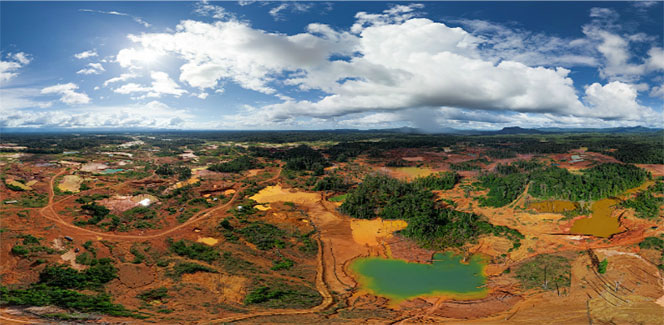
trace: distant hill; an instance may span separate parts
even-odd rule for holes
[[[407,127],[380,129],[369,129],[365,130],[355,129],[332,129],[310,130],[215,130],[211,129],[205,130],[172,129],[142,128],[116,128],[114,129],[104,128],[6,128],[0,127],[0,135],[5,134],[28,133],[38,134],[41,133],[67,133],[71,134],[78,133],[132,133],[136,132],[177,133],[183,132],[192,133],[218,132],[229,133],[268,133],[273,132],[278,133],[283,132],[308,134],[309,133],[328,133],[341,134],[364,133],[386,133],[409,134],[446,134],[469,135],[502,135],[535,134],[574,133],[595,133],[634,134],[663,132],[663,128],[649,128],[641,126],[629,127],[603,128],[524,128],[516,126],[511,127],[505,127],[500,130],[464,130],[442,127],[434,131],[427,131],[411,127]]]
[[[488,132],[486,133],[497,134],[540,134],[545,133],[545,132],[535,129],[531,129],[523,128],[516,126],[518,127],[504,127],[502,130],[498,131]]]
[[[649,128],[641,126],[637,126],[633,127],[600,128],[532,128],[510,127],[506,127],[501,130],[495,131],[478,131],[474,134],[493,135],[526,134],[540,134],[563,133],[612,133],[616,134],[637,133],[653,133],[662,131],[664,129],[654,128]]]
[[[662,131],[662,128],[649,128],[641,126],[637,126],[633,127],[627,127],[605,128],[541,128],[536,129],[547,133],[652,133]]]

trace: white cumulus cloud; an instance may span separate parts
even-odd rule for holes
[[[84,107],[72,109],[51,109],[47,111],[14,110],[5,112],[0,117],[0,127],[48,127],[71,128],[192,128],[191,120],[193,116],[186,110],[172,108],[165,104],[157,101],[152,101],[144,104],[136,104],[117,106]]]
[[[18,70],[31,62],[31,56],[23,52],[18,52],[16,53],[8,53],[5,57],[5,59],[0,59],[0,82],[4,82],[14,78],[18,75]]]
[[[381,13],[358,12],[350,29],[342,30],[320,23],[309,24],[304,32],[293,34],[270,32],[255,28],[248,23],[224,16],[224,20],[210,23],[192,20],[181,21],[173,31],[128,35],[134,46],[120,50],[115,58],[123,68],[136,69],[142,61],[155,56],[171,56],[181,60],[179,81],[198,89],[198,94],[206,94],[208,89],[219,92],[225,83],[232,82],[246,89],[273,95],[281,102],[250,108],[254,120],[290,123],[299,117],[311,120],[333,119],[357,114],[354,120],[390,124],[399,111],[433,112],[440,117],[474,120],[478,123],[503,123],[516,117],[548,126],[556,118],[570,122],[635,121],[659,116],[654,111],[638,103],[638,91],[647,91],[647,84],[636,81],[645,73],[661,70],[664,53],[660,47],[652,47],[642,62],[634,63],[629,42],[648,42],[648,35],[622,35],[615,32],[615,12],[599,8],[590,11],[594,21],[583,29],[585,38],[565,39],[534,33],[520,35],[521,31],[482,21],[457,21],[463,28],[419,17],[420,4],[394,5]],[[579,97],[567,66],[597,66],[602,76],[609,79],[607,84],[594,83],[586,87]],[[155,91],[156,87],[130,83],[115,89],[120,94],[142,93],[149,97],[164,93],[176,95],[186,92],[169,81],[163,88],[172,91]],[[300,99],[281,93],[283,85],[295,87],[302,91],[316,90],[323,94],[309,99]],[[500,120],[489,121],[484,112],[491,112],[502,116]]]
[[[114,89],[114,92],[122,94],[145,93],[145,97],[159,97],[164,94],[171,95],[178,97],[188,92],[185,90],[180,88],[177,83],[170,78],[166,72],[152,72],[151,75],[152,80],[151,86],[143,86],[136,83],[129,83]]]
[[[79,87],[73,83],[69,83],[65,84],[59,84],[41,89],[41,94],[57,94],[61,96],[59,100],[64,103],[69,105],[76,104],[86,104],[90,102],[90,98],[85,93],[81,92],[75,92]]]
[[[105,87],[112,83],[121,82],[128,81],[126,80],[132,79],[138,77],[138,75],[134,73],[124,73],[120,75],[121,76],[111,78],[105,81],[103,84]]]
[[[85,68],[78,71],[77,70],[77,74],[82,74],[86,75],[95,74],[99,74],[105,71],[105,70],[101,63],[89,63]]]
[[[78,59],[84,59],[98,56],[98,52],[97,54],[96,50],[88,50],[78,53],[74,54],[74,57]]]

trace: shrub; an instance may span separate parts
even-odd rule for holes
[[[171,251],[178,255],[186,257],[193,259],[204,261],[209,263],[215,261],[220,257],[220,253],[218,249],[206,245],[185,240],[180,240],[175,242],[170,238],[168,242]]]
[[[167,300],[165,299],[169,297],[168,294],[168,289],[164,287],[159,288],[146,291],[145,291],[136,296],[138,298],[146,302],[158,300],[161,301]]]
[[[293,267],[294,265],[294,261],[290,259],[286,258],[273,262],[273,267],[272,265],[271,270],[277,271],[280,270],[287,270]]]
[[[202,272],[217,273],[217,271],[211,268],[195,263],[186,262],[182,262],[175,265],[171,274],[176,277],[180,277],[183,274],[189,274],[198,272]]]

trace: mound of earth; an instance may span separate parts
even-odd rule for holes
[[[150,267],[143,264],[121,264],[118,271],[118,275],[120,282],[130,288],[136,288],[144,286],[152,283],[155,279],[154,273]]]

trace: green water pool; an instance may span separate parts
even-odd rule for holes
[[[103,174],[111,174],[119,172],[121,172],[124,170],[122,169],[105,169],[102,171],[98,173]]]
[[[385,297],[395,300],[411,299],[420,296],[445,296],[456,299],[477,299],[485,297],[488,292],[486,288],[486,277],[484,273],[485,261],[479,256],[472,256],[466,264],[461,262],[462,257],[448,253],[442,254],[434,254],[433,262],[429,264],[411,263],[401,260],[376,257],[361,258],[356,260],[350,265],[351,269],[356,275],[362,288],[367,290],[376,295]]]

